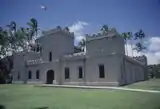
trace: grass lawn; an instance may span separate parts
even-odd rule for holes
[[[124,87],[135,88],[143,89],[154,90],[159,90],[160,92],[160,79],[150,79],[152,80],[139,82],[126,86]]]
[[[117,90],[97,89],[76,89],[70,88],[72,89],[64,88],[60,88],[40,87],[35,87],[31,85],[0,85],[0,104],[5,106],[6,108],[7,109],[41,109],[43,107],[49,107],[43,109],[160,109],[160,94],[156,93],[149,93],[137,92],[123,91]]]

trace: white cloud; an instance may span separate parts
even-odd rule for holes
[[[76,43],[85,38],[84,36],[84,32],[83,31],[85,27],[85,26],[90,25],[86,22],[82,21],[78,21],[73,24],[74,25],[69,26],[70,32],[74,32],[75,36],[75,41]]]
[[[150,42],[149,51],[153,52],[157,52],[160,51],[160,37],[152,37],[151,39],[150,37],[149,44]]]
[[[148,50],[144,53],[143,54],[147,56],[148,62],[148,64],[158,64],[160,61],[160,37],[152,37],[148,39],[148,48],[147,46]],[[127,47],[129,57],[130,56],[132,56],[132,48],[133,48],[136,46],[134,44],[133,47],[132,46],[131,48],[131,44],[128,44],[124,46]],[[138,53],[138,52],[134,50],[133,52],[133,56],[139,56],[143,53]]]

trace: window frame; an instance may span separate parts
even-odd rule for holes
[[[30,69],[28,72],[28,79],[32,79],[32,71]]]
[[[103,64],[98,64],[99,76],[100,79],[104,79],[105,77],[105,65]],[[100,68],[103,66],[103,69]]]
[[[18,71],[17,79],[20,80],[20,72]]]
[[[49,54],[49,62],[52,62],[52,51],[50,51]]]
[[[78,68],[78,78],[80,79],[84,78],[83,73],[83,68],[84,67],[80,66]],[[80,73],[80,71],[81,71],[81,72]],[[81,74],[81,75],[80,76],[80,74]]]
[[[70,79],[70,71],[69,67],[65,67],[64,71],[65,75],[65,80]]]
[[[40,80],[38,79],[40,79],[40,70],[36,70],[36,79]],[[38,78],[37,78],[37,74],[38,74]]]

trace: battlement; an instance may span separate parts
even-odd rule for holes
[[[147,65],[147,58],[144,54],[143,56],[136,56],[132,58],[134,59],[146,65]]]
[[[118,36],[118,33],[115,28],[111,28],[110,30],[106,31],[101,31],[95,34],[91,34],[91,35],[86,34],[86,41],[90,41],[96,39],[107,38],[111,39],[115,37],[117,34]]]
[[[41,58],[39,59],[31,60],[27,60],[26,63],[26,65],[35,65],[44,63],[42,59]]]
[[[144,55],[140,56],[136,56],[132,58],[146,58],[146,56]]]
[[[74,37],[74,33],[69,31],[70,30],[66,27],[64,28],[62,28],[59,26],[56,27],[56,28],[46,31],[43,32],[44,35],[48,35],[53,34],[60,32],[62,32],[63,33]]]

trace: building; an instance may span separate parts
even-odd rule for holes
[[[160,64],[156,64],[152,65],[148,65],[148,73],[150,78],[160,78]]]
[[[57,28],[52,30],[44,32],[44,35],[35,41],[40,44],[42,48],[40,52],[21,52],[14,55],[13,81],[13,83],[21,83],[44,84],[49,84],[72,85],[107,85],[116,86],[130,84],[139,81],[147,79],[147,71],[146,73],[147,65],[147,61],[145,56],[141,57],[136,57],[136,59],[129,57],[125,55],[124,43],[123,39],[114,28],[109,30],[108,32],[100,32],[96,34],[86,36],[86,52],[74,53],[74,34],[60,28]],[[138,59],[143,60],[143,62],[138,60]]]

